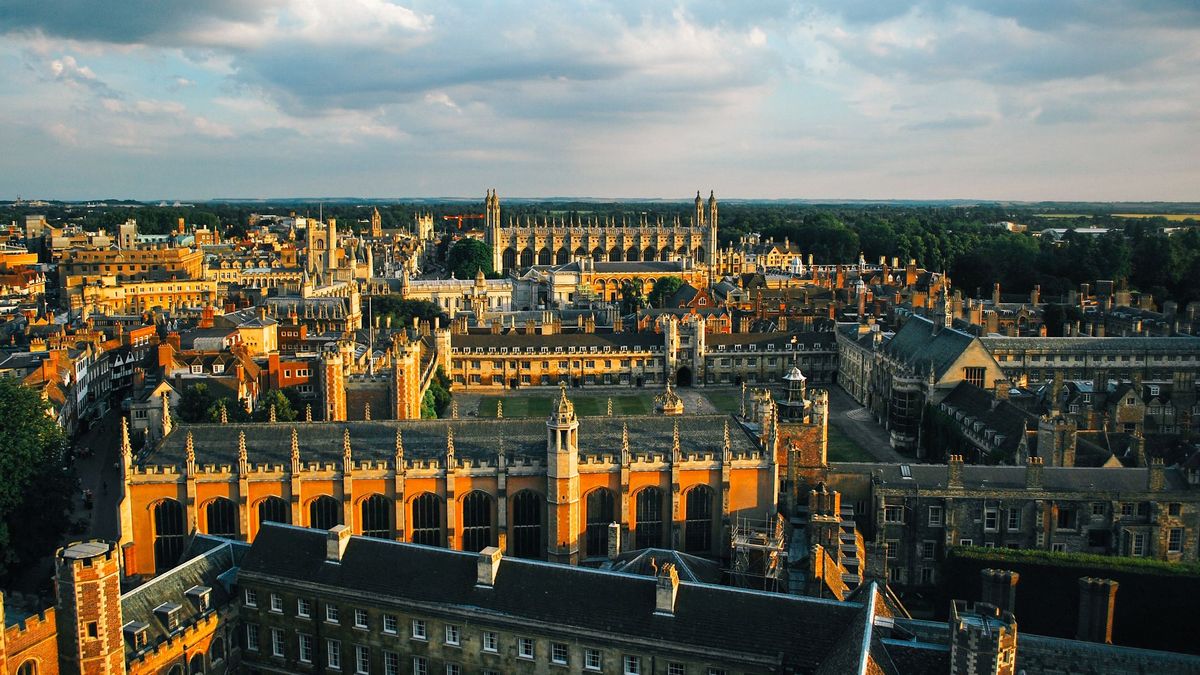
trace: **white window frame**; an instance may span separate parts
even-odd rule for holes
[[[569,646],[564,643],[552,642],[550,651],[551,655],[551,664],[566,665],[569,663]],[[560,650],[562,655],[560,659],[559,655]]]
[[[369,617],[367,611],[364,609],[356,608],[354,611],[354,628],[365,629],[369,628]]]
[[[247,623],[245,626],[246,632],[247,650],[257,652],[260,650],[259,632],[259,626],[256,624]]]
[[[355,671],[356,675],[369,675],[370,671],[370,652],[369,648],[363,645],[355,645]]]
[[[412,662],[413,666],[412,671],[414,675],[428,675],[428,670],[427,659],[422,656],[413,656]]]
[[[452,624],[446,624],[444,630],[445,644],[451,646],[460,646],[461,642],[461,632],[459,626]]]
[[[413,640],[428,641],[427,627],[425,621],[420,619],[413,619],[411,626],[411,636]]]
[[[304,618],[311,618],[311,602],[306,598],[297,598],[297,617]]]
[[[521,637],[517,639],[517,657],[521,659],[531,660],[535,659],[536,647],[534,640],[531,638]]]
[[[483,633],[482,644],[482,648],[484,652],[494,653],[498,652],[498,636],[496,632],[490,631],[486,631]]]
[[[338,606],[332,603],[327,603],[325,606],[325,622],[337,624],[340,623],[340,614]]]
[[[339,640],[326,639],[326,657],[327,667],[332,669],[341,670],[341,652],[340,648],[341,644]]]
[[[247,588],[244,591],[244,605],[248,607],[257,607],[257,593],[255,589]]]
[[[385,651],[383,653],[384,675],[400,675],[400,656],[397,652]]]
[[[274,613],[283,613],[283,599],[279,594],[273,593],[270,596],[270,611]]]
[[[298,636],[298,658],[301,663],[312,664],[314,650],[312,641],[313,639],[311,635],[300,633]]]
[[[398,620],[396,615],[388,614],[383,614],[382,631],[387,634],[394,635],[398,634]]]
[[[928,526],[933,527],[944,527],[944,508],[941,506],[931,506],[928,507]]]
[[[586,648],[584,652],[584,670],[591,671],[598,671],[602,670],[602,653],[600,649]]]
[[[285,655],[284,634],[282,629],[276,628],[271,628],[272,655],[276,657],[284,657]]]
[[[623,675],[641,675],[641,658],[638,656],[625,655],[622,660],[623,664]]]

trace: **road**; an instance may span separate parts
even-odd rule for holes
[[[909,463],[913,461],[897,452],[891,447],[889,434],[883,427],[876,423],[868,411],[860,405],[838,385],[828,387],[830,407],[830,424],[856,443],[880,462],[893,463]]]

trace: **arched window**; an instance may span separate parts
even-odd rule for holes
[[[288,504],[284,499],[274,496],[266,498],[259,502],[258,507],[258,516],[260,525],[267,522],[290,523],[290,508]]]
[[[712,545],[714,491],[706,485],[698,485],[689,490],[686,494],[685,505],[685,551],[689,552],[706,553],[711,552]]]
[[[517,255],[516,249],[511,248],[506,248],[502,254],[502,263],[505,269],[510,269],[516,267]]]
[[[702,247],[698,247],[695,251],[695,261],[705,261],[706,250]]]
[[[636,498],[636,523],[635,540],[637,549],[661,547],[663,540],[662,503],[662,491],[656,487],[647,487],[637,493]]]
[[[493,543],[492,525],[492,499],[487,493],[477,490],[466,495],[462,502],[462,550],[476,552],[480,551]]]
[[[206,532],[211,535],[233,538],[237,536],[239,531],[237,508],[231,500],[224,498],[216,498],[208,503],[205,510],[206,524]]]
[[[587,258],[588,254],[587,250],[581,246],[576,248],[573,254],[575,258]]]
[[[588,493],[586,500],[586,552],[588,557],[606,556],[608,551],[608,525],[614,521],[614,499],[613,494],[609,489],[600,488]]]
[[[512,506],[512,555],[525,558],[542,558],[545,548],[542,534],[542,524],[543,498],[535,492],[524,490],[514,496]]]
[[[606,260],[606,255],[603,249],[599,247],[595,247],[592,251],[591,255],[594,261],[599,262]]]
[[[17,675],[38,675],[37,661],[30,659],[23,662],[17,671]]]
[[[169,670],[169,675],[184,675],[184,667],[181,665],[175,665]]]
[[[625,260],[628,261],[635,262],[639,260],[640,251],[635,247],[632,246],[625,251]]]
[[[223,638],[219,636],[215,636],[212,642],[209,651],[209,657],[210,663],[215,663],[225,659],[225,647]]]
[[[201,652],[193,656],[190,661],[189,671],[189,675],[202,675],[205,671],[204,656]]]
[[[534,254],[531,249],[525,248],[520,253],[520,267],[529,267],[533,265],[534,258]]]
[[[156,572],[162,572],[174,566],[177,562],[183,551],[186,533],[183,507],[178,501],[171,499],[164,499],[154,506],[154,551]]]
[[[374,494],[361,501],[361,512],[362,534],[367,537],[386,539],[393,539],[392,521],[393,501],[381,494]]]
[[[622,261],[622,257],[623,253],[619,247],[614,246],[609,252],[609,262],[617,262]]]
[[[423,493],[412,501],[412,530],[410,538],[413,543],[423,544],[435,546],[444,546],[441,525],[441,500],[435,493]]]
[[[341,504],[331,496],[321,495],[309,503],[309,527],[328,530],[342,522]]]
[[[543,248],[538,252],[537,259],[537,265],[547,265],[551,264],[552,260],[552,256],[551,251],[547,248]]]

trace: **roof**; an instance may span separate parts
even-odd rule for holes
[[[1085,351],[1140,352],[1151,352],[1194,353],[1200,350],[1200,337],[1181,336],[1172,337],[1011,337],[990,336],[979,338],[985,347],[990,351],[1015,351],[1030,350],[1039,352],[1070,353]]]
[[[914,315],[894,335],[883,347],[885,353],[903,363],[916,373],[927,374],[930,363],[938,379],[945,375],[950,366],[962,355],[976,338],[968,334],[953,328],[941,328],[925,317]]]
[[[283,464],[290,462],[291,430],[296,428],[300,456],[304,462],[341,462],[345,430],[349,430],[354,460],[392,460],[395,453],[396,430],[400,430],[406,458],[435,459],[445,457],[448,430],[453,429],[455,456],[486,461],[496,458],[501,441],[508,457],[546,458],[547,427],[543,418],[503,418],[499,419],[469,419],[384,421],[257,423],[230,425],[210,424],[179,425],[155,449],[139,458],[139,465],[184,465],[186,437],[192,435],[197,464],[237,465],[237,433],[244,432],[249,462]],[[581,455],[620,455],[622,431],[626,425],[638,448],[666,451],[672,447],[675,424],[679,426],[681,453],[688,454],[712,453],[720,456],[727,424],[734,456],[758,452],[758,445],[730,415],[687,415],[677,417],[647,416],[584,417],[579,419],[579,443]]]
[[[306,583],[367,596],[382,604],[410,605],[436,603],[441,611],[468,613],[477,619],[554,625],[557,630],[604,634],[606,640],[652,641],[685,649],[723,649],[754,658],[774,659],[800,672],[812,672],[829,657],[836,643],[859,622],[862,605],[685,582],[679,584],[673,616],[655,615],[655,578],[512,558],[501,559],[492,589],[476,587],[478,554],[363,537],[351,537],[339,563],[326,563],[326,531],[265,523],[242,563],[238,581],[269,578],[284,584]]]
[[[618,349],[622,347],[636,348],[661,347],[665,343],[662,335],[648,332],[642,333],[627,333],[599,332],[595,333],[567,332],[547,335],[512,332],[498,334],[484,333],[456,334],[451,335],[452,348],[498,348],[554,347],[602,347],[607,346]]]
[[[656,548],[646,548],[623,552],[603,568],[613,571],[654,577],[663,564],[669,563],[674,565],[682,581],[718,584],[723,579],[720,565],[716,562],[675,550]]]
[[[1148,468],[1046,467],[1042,471],[1043,491],[1053,492],[1091,494],[1102,491],[1141,493],[1148,492]],[[901,488],[942,491],[947,489],[948,467],[944,464],[832,463],[833,473],[856,474],[869,474],[880,481],[882,487],[894,489]],[[982,490],[1025,489],[1026,466],[963,465],[961,476],[965,490]],[[1164,490],[1181,492],[1189,489],[1187,483],[1177,470],[1166,469]],[[910,472],[911,478],[902,476],[902,467]]]
[[[961,422],[964,427],[969,426],[967,420],[971,417],[971,423],[980,422],[984,425],[981,432],[971,431],[977,437],[989,430],[1004,436],[1002,443],[989,445],[988,451],[1002,451],[1008,456],[1012,456],[1020,445],[1026,431],[1030,429],[1036,429],[1037,417],[1006,400],[997,400],[992,393],[968,382],[962,381],[952,389],[942,401],[942,405],[953,408],[956,413],[961,411],[964,416]]]

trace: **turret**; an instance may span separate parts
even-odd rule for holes
[[[120,598],[121,557],[115,545],[107,541],[95,540],[71,544],[57,551],[55,572],[57,641],[58,647],[59,672],[66,674],[115,675],[125,673],[124,638],[122,632],[123,621]]]
[[[580,517],[580,498],[578,462],[578,422],[572,402],[568,399],[564,385],[554,409],[546,420],[547,432],[547,480],[548,550],[550,561],[568,563],[578,563],[578,539],[575,530]]]

